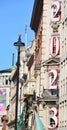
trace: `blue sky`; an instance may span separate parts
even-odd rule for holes
[[[12,64],[12,55],[14,52],[16,56],[16,51],[17,51],[15,47],[14,48],[13,43],[17,41],[18,39],[18,34],[20,34],[23,36],[21,37],[23,42],[25,42],[25,27],[27,24],[27,38],[28,44],[29,46],[29,41],[33,40],[34,38],[34,33],[32,29],[31,31],[30,24],[32,13],[33,8],[34,0],[0,0],[0,70],[11,68]]]

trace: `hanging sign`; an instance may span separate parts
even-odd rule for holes
[[[58,109],[56,107],[52,107],[50,110],[50,112],[53,112],[54,113],[52,117],[50,118],[52,119],[54,123],[48,126],[48,128],[52,130],[56,128],[58,125],[58,116],[57,118],[58,113]]]
[[[60,50],[60,38],[57,36],[53,36],[51,37],[50,46],[50,52],[51,56],[55,57],[56,56],[59,54]]]
[[[57,24],[57,22],[60,22],[61,18],[61,2],[57,0],[53,1],[53,2],[51,6],[52,11],[53,9],[53,14],[50,22],[53,24]],[[49,43],[50,47],[49,45],[50,51],[50,53],[52,57],[55,57],[59,55],[60,53],[60,37],[59,39],[58,35],[53,34],[55,35],[51,37],[50,44]],[[58,80],[58,71],[55,69],[51,69],[48,74],[49,74],[50,84],[49,85],[49,89],[57,89],[58,87],[57,78]],[[56,107],[52,107],[51,109],[50,107],[50,112],[53,112],[53,116],[49,118],[53,121],[53,125],[51,121],[50,125],[48,125],[48,128],[52,130],[54,130],[58,125],[58,109]]]
[[[56,11],[53,11],[53,16],[51,20],[51,22],[59,22],[61,19],[61,12],[60,14],[61,5],[60,1],[57,0],[53,2],[51,6],[52,9]]]
[[[58,85],[56,82],[58,75],[58,73],[56,69],[52,69],[54,70],[49,71],[50,81],[50,85],[49,89],[57,89]],[[52,76],[50,75],[53,75],[53,78],[51,79]]]

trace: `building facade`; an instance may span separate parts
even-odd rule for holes
[[[47,130],[66,130],[67,128],[67,114],[66,116],[67,108],[67,71],[66,73],[67,67],[67,55],[66,57],[67,49],[67,45],[66,41],[67,37],[66,35],[67,23],[67,11],[67,0],[46,0],[48,1],[42,0],[35,0],[34,3],[31,20],[30,26],[33,31],[34,29],[35,35],[35,39],[31,43],[29,47],[25,48],[25,50],[20,52],[20,65],[21,63],[19,74],[19,94],[18,103],[19,101],[18,108],[19,106],[18,113],[18,120],[19,122],[18,127],[25,130],[27,129],[31,130],[38,130],[38,125],[36,119],[36,114],[34,113],[38,112],[37,113],[41,122],[42,129]],[[11,83],[11,87],[10,112],[10,121],[8,124],[9,129],[14,129],[15,119],[15,108],[16,98],[15,100],[16,94],[17,73],[17,69],[16,67],[12,67]],[[20,122],[21,120],[21,126],[20,124],[19,126]],[[25,110],[24,107],[24,103],[25,105]]]
[[[25,68],[26,66],[27,68],[27,79],[24,85],[23,93],[24,95],[24,101],[26,101],[27,105],[27,112],[26,110],[27,114],[26,121],[28,118],[27,125],[28,126],[26,126],[29,130],[34,129],[34,123],[33,119],[34,107],[33,103],[35,100],[36,86],[36,79],[34,75],[35,75],[34,70],[35,60],[34,59],[35,55],[34,57],[35,45],[35,40],[34,40],[30,42],[30,45],[27,49],[27,54],[26,52],[27,59]]]
[[[61,25],[61,1],[57,1],[49,0],[51,1],[39,0],[41,1],[36,0],[34,3],[34,6],[32,14],[31,23],[31,28],[34,30],[35,34],[36,43],[35,44],[36,49],[35,50],[35,69],[36,85],[36,93],[37,111],[39,116],[44,126],[44,129],[48,130],[50,129],[54,130],[52,129],[58,130],[59,128],[59,120],[58,122],[59,114],[59,84],[60,66],[60,47]]]
[[[61,35],[61,39],[60,54],[60,86],[59,101],[59,116],[60,118],[59,121],[60,119],[59,124],[59,130],[66,130],[67,128],[67,113],[66,115],[67,109],[67,34],[66,36],[67,28],[67,0],[63,0],[62,3],[61,9],[62,11],[61,17],[62,15],[62,22]]]

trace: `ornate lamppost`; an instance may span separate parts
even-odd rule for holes
[[[17,126],[18,114],[18,101],[19,87],[19,74],[20,60],[20,47],[24,47],[26,45],[22,42],[21,41],[21,35],[19,35],[18,41],[14,43],[14,46],[18,47],[18,53],[17,66],[17,80],[16,93],[16,100],[15,113],[15,130],[17,130]]]

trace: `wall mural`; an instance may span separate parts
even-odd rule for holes
[[[6,111],[6,99],[7,93],[6,88],[0,88],[0,111]]]

